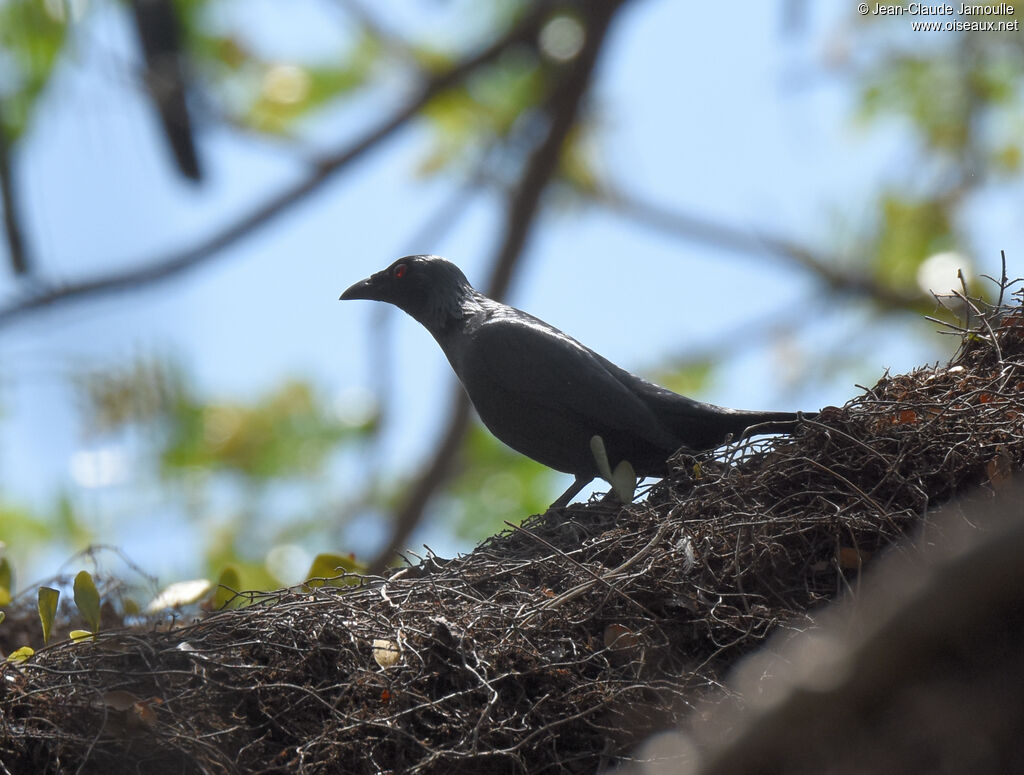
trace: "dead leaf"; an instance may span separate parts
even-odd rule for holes
[[[640,647],[640,638],[632,631],[623,625],[617,623],[613,623],[606,626],[604,633],[604,644],[606,648],[618,654],[632,654],[638,652]]]
[[[863,563],[870,559],[871,553],[850,547],[840,547],[838,554],[838,561],[840,568],[848,570],[858,570],[862,567]]]
[[[387,639],[374,639],[372,646],[373,656],[378,665],[382,668],[388,668],[398,663],[400,656],[400,651],[397,643]]]
[[[917,422],[917,414],[914,410],[906,409],[899,412],[897,424],[913,424]]]

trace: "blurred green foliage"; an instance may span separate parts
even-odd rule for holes
[[[91,371],[76,378],[87,426],[97,434],[116,437],[127,429],[136,430],[149,454],[140,457],[149,460],[158,483],[171,494],[185,487],[191,504],[198,504],[200,512],[215,500],[213,493],[226,480],[233,482],[240,495],[231,507],[236,517],[208,529],[206,552],[210,569],[217,571],[234,562],[246,583],[275,581],[241,550],[255,532],[265,535],[280,515],[264,513],[262,493],[273,484],[285,484],[314,493],[334,456],[377,432],[377,416],[372,413],[356,424],[343,420],[329,398],[308,382],[291,379],[251,401],[206,401],[199,398],[181,368],[157,358],[141,358],[123,368]]]
[[[874,52],[866,66],[855,70],[852,86],[859,102],[858,114],[862,122],[875,125],[894,119],[900,120],[913,138],[904,148],[908,164],[900,166],[902,179],[889,179],[877,197],[877,217],[864,237],[864,255],[876,278],[890,287],[912,287],[921,264],[936,252],[953,251],[970,258],[972,254],[968,224],[963,217],[972,196],[989,186],[1019,178],[1024,108],[1024,95],[1019,85],[1024,81],[1024,52],[1019,31],[949,33],[923,40],[921,35],[904,28],[904,35],[891,36],[895,26],[878,16],[861,26],[859,35],[865,51]],[[1015,6],[1013,16],[991,17],[998,21],[1021,20],[1021,7]],[[995,256],[974,257],[974,263],[991,267]],[[987,293],[991,287],[979,284],[970,288],[973,293]]]
[[[274,478],[307,477],[322,470],[329,454],[345,439],[370,430],[369,424],[354,428],[343,423],[307,382],[289,381],[251,405],[236,403],[205,403],[188,396],[179,396],[164,419],[168,433],[160,456],[166,472],[220,470],[237,474],[254,483]]]
[[[357,16],[350,21],[355,32],[335,52],[284,59],[262,50],[246,33],[245,24],[213,0],[173,0],[183,32],[183,45],[194,92],[201,93],[206,108],[232,127],[266,135],[292,135],[304,121],[368,89],[403,81],[418,83],[455,65],[458,56],[425,39],[400,40]],[[421,175],[453,171],[477,178],[483,166],[504,155],[516,156],[522,143],[516,139],[516,130],[544,98],[553,64],[532,44],[513,47],[494,62],[478,68],[466,81],[438,94],[421,112],[434,138],[418,168]],[[123,0],[93,0],[89,3],[60,0],[13,0],[0,4],[0,55],[7,54],[15,66],[15,89],[0,95],[0,112],[13,139],[22,133],[36,101],[44,92],[69,38],[71,24],[82,26],[113,8],[127,19],[127,7]],[[530,3],[518,0],[503,0],[479,6],[484,33],[497,34],[518,21]],[[568,145],[560,172],[570,183],[592,185],[594,177],[588,151],[577,130]],[[141,76],[131,74],[138,89],[145,88]],[[503,154],[493,150],[504,143]]]
[[[450,512],[456,534],[468,540],[477,540],[503,529],[505,520],[517,521],[531,514],[542,512],[551,503],[558,490],[558,475],[549,469],[515,452],[498,441],[477,422],[470,431],[463,451],[459,472],[445,490],[451,507]]]
[[[902,287],[913,284],[917,268],[933,251],[969,249],[958,218],[967,197],[993,178],[1020,175],[1024,54],[1017,32],[951,33],[922,40],[922,34],[894,34],[893,19],[857,16],[850,12],[857,50],[871,53],[853,69],[852,86],[861,120],[872,125],[898,117],[912,134],[918,162],[904,180],[889,180],[879,194],[875,219],[863,227],[861,256],[878,281]],[[298,131],[302,122],[365,91],[386,88],[399,81],[418,83],[456,63],[461,52],[444,49],[425,36],[404,38],[376,25],[372,14],[350,13],[347,40],[336,49],[282,59],[254,42],[241,17],[211,0],[173,0],[184,29],[184,49],[196,93],[202,94],[207,110],[246,131],[273,135]],[[518,44],[462,82],[437,95],[420,114],[433,137],[418,165],[419,174],[449,174],[501,183],[506,168],[518,165],[532,118],[545,98],[559,64],[537,40]],[[124,0],[96,0],[86,3],[57,0],[11,0],[0,5],[0,55],[12,74],[0,100],[0,113],[11,137],[19,137],[72,39],[67,30],[112,10],[127,17]],[[593,193],[605,185],[592,157],[597,134],[593,111],[588,111],[572,132],[561,161],[558,178],[571,189]],[[499,0],[479,5],[472,21],[484,41],[515,24],[531,4],[518,0]],[[548,23],[571,18],[556,10]]]
[[[12,597],[11,593],[13,579],[11,566],[8,558],[4,556],[0,556],[0,606],[7,606],[11,601]]]
[[[193,491],[189,501],[206,505],[213,499],[201,493],[216,489],[225,476],[242,486],[232,519],[207,525],[204,552],[210,574],[231,567],[245,588],[272,588],[281,584],[268,570],[262,558],[270,542],[285,540],[301,542],[337,532],[349,512],[332,506],[329,492],[319,486],[319,479],[336,455],[361,447],[377,433],[379,417],[373,413],[357,426],[343,422],[329,400],[309,383],[291,380],[248,403],[200,400],[181,369],[161,359],[141,358],[121,369],[104,369],[80,375],[76,380],[88,426],[96,433],[115,436],[129,426],[142,431],[151,461],[161,487],[175,493],[183,476]],[[558,487],[558,475],[509,449],[478,425],[470,432],[459,473],[447,488],[454,528],[460,536],[474,541],[503,528],[504,521],[544,510]],[[297,529],[295,520],[281,520],[282,514],[267,513],[259,493],[275,481],[287,481],[305,492],[312,516]],[[385,485],[369,482],[356,501],[383,509],[397,501],[404,489],[405,481],[389,479]],[[308,575],[325,575],[337,565],[354,570],[354,559],[337,554],[321,554]],[[330,569],[323,563],[337,559]]]
[[[209,402],[199,399],[179,368],[162,359],[140,358],[121,369],[91,371],[78,376],[77,382],[84,405],[84,416],[95,433],[113,434],[131,425],[159,432],[155,438],[162,473],[168,476],[190,472],[224,472],[236,475],[252,485],[275,479],[295,477],[307,478],[320,473],[332,451],[342,442],[374,432],[376,416],[354,427],[341,420],[326,398],[307,382],[291,379],[252,402]]]
[[[685,395],[699,395],[706,390],[714,374],[714,363],[706,358],[700,358],[671,369],[657,369],[648,379],[673,391]]]
[[[432,126],[434,137],[433,147],[419,167],[420,174],[432,174],[455,165],[463,172],[472,174],[472,166],[479,165],[482,158],[511,132],[516,122],[543,97],[545,89],[545,73],[538,65],[537,57],[529,50],[522,48],[505,55],[496,66],[487,67],[476,73],[463,85],[449,89],[431,101],[423,112]]]
[[[916,280],[918,270],[923,260],[932,255],[941,251],[954,249],[958,244],[951,220],[952,214],[946,199],[927,198],[921,199],[902,198],[894,194],[887,194],[880,199],[881,226],[876,236],[872,252],[877,278],[890,287],[912,287]]]
[[[1019,87],[1024,70],[1024,53],[1019,44],[1019,32],[989,32],[948,35],[941,47],[914,45],[919,51],[909,52],[899,48],[887,52],[864,76],[860,89],[861,116],[871,121],[890,116],[901,116],[909,121],[914,132],[927,149],[958,157],[977,143],[988,141],[976,122],[981,115],[994,118],[999,114],[1019,114],[1021,97]]]
[[[191,25],[194,60],[199,71],[205,76],[207,88],[212,88],[225,98],[223,104],[232,120],[253,130],[275,134],[285,133],[298,121],[343,96],[348,96],[367,84],[382,56],[380,40],[369,34],[360,34],[334,61],[282,62],[263,56],[238,36],[206,35],[201,25]]]
[[[83,521],[67,495],[60,493],[51,509],[42,513],[23,507],[0,503],[0,553],[1,562],[8,563],[8,573],[13,564],[16,571],[19,560],[39,548],[58,544],[66,546],[72,551],[84,548],[93,540],[93,534]],[[11,585],[8,577],[8,590],[14,592],[16,587]]]
[[[46,87],[66,42],[68,5],[60,0],[7,0],[0,4],[0,62],[6,71],[0,98],[0,131],[4,131],[7,137],[15,139],[22,135],[28,126],[36,102]]]

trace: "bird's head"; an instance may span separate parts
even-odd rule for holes
[[[365,299],[391,303],[406,312],[433,333],[443,328],[450,320],[464,317],[467,313],[467,305],[472,302],[475,292],[465,276],[456,265],[438,256],[428,255],[414,255],[400,258],[386,268],[351,286],[340,296],[340,300]]]

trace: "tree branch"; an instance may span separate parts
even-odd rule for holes
[[[612,19],[624,0],[592,1],[582,6],[586,13],[584,46],[577,57],[570,63],[543,105],[543,114],[548,118],[548,130],[542,142],[533,150],[518,184],[509,196],[503,237],[496,250],[493,268],[485,291],[494,298],[503,298],[534,223],[542,194],[556,172],[562,148],[576,120],[582,99],[590,82]],[[469,402],[460,384],[454,392],[448,421],[435,448],[436,452],[412,486],[393,518],[393,533],[388,545],[370,565],[370,574],[381,573],[401,549],[418,523],[428,502],[454,471],[456,458],[469,426]]]
[[[170,278],[183,273],[209,260],[231,245],[251,235],[316,191],[334,175],[377,146],[401,128],[438,94],[456,85],[480,67],[492,61],[512,45],[534,37],[551,3],[539,2],[515,25],[497,40],[481,51],[464,59],[447,71],[434,77],[425,84],[418,95],[352,145],[319,159],[314,170],[303,180],[273,195],[231,224],[190,248],[154,259],[137,268],[116,271],[62,285],[50,285],[0,310],[0,327],[46,308],[116,293]]]
[[[32,264],[21,223],[16,189],[13,178],[14,173],[11,161],[11,144],[4,126],[2,111],[0,114],[0,194],[3,204],[3,220],[10,265],[15,275],[26,276],[31,272]]]
[[[863,267],[854,271],[844,271],[841,260],[834,256],[824,256],[805,246],[783,237],[746,231],[711,219],[665,208],[660,205],[616,191],[578,191],[581,195],[636,223],[669,235],[742,253],[773,256],[784,264],[805,270],[835,290],[868,298],[883,306],[901,309],[915,306],[927,300],[923,293],[895,288],[874,280]]]

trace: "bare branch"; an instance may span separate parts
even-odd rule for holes
[[[581,191],[580,194],[622,216],[640,224],[669,235],[742,253],[773,256],[783,264],[805,270],[836,291],[865,297],[883,306],[902,309],[921,304],[927,299],[922,293],[893,287],[879,282],[871,277],[866,267],[845,270],[838,256],[825,256],[813,249],[784,237],[744,230],[708,218],[666,208],[619,191]]]
[[[15,275],[25,276],[30,273],[32,265],[21,222],[16,187],[13,180],[14,173],[11,162],[11,144],[4,127],[2,112],[0,112],[0,196],[3,202],[3,221],[11,268]]]
[[[147,96],[159,116],[164,136],[172,152],[179,172],[190,181],[199,182],[203,176],[195,142],[193,125],[186,98],[187,87],[185,70],[183,63],[181,23],[174,5],[170,0],[132,0],[129,4],[145,65],[145,79]]]

